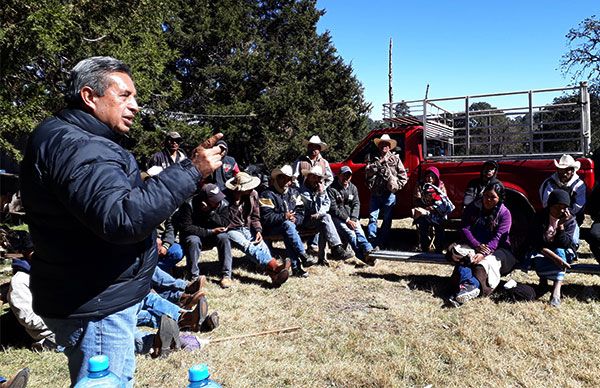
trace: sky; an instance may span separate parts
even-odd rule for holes
[[[594,15],[600,16],[600,0],[585,0],[567,1],[548,0],[494,1],[432,0],[428,1],[376,0],[367,1],[351,0],[317,0],[317,8],[327,11],[318,24],[318,33],[329,31],[334,45],[345,62],[352,65],[356,77],[363,84],[365,100],[372,104],[371,118],[379,120],[382,116],[382,104],[388,101],[388,55],[389,39],[393,38],[393,83],[394,101],[424,99],[427,84],[430,84],[428,98],[436,98],[552,88],[573,85],[578,81],[562,74],[560,67],[561,58],[568,50],[566,34],[587,17]],[[553,96],[543,92],[535,103],[550,102]]]

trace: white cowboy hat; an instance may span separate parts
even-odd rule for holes
[[[382,138],[376,138],[375,137],[374,142],[377,147],[381,141],[382,141],[386,142],[390,144],[390,149],[395,149],[397,145],[397,141],[393,139],[392,140],[388,134],[384,134],[380,137]]]
[[[306,169],[302,171],[303,176],[314,175],[321,177],[324,177],[324,175],[322,167],[319,165],[314,165],[316,166],[312,166],[310,169]]]
[[[314,135],[308,140],[304,140],[304,145],[312,144],[316,144],[320,146],[321,151],[325,151],[328,147],[328,145],[326,143],[322,142],[319,136],[315,135]]]
[[[580,162],[575,160],[572,156],[567,154],[563,154],[558,162],[555,159],[554,162],[555,166],[559,169],[574,168],[576,172],[578,170],[579,170],[581,166]]]
[[[144,180],[144,181],[149,178],[157,175],[163,171],[164,169],[163,167],[159,166],[152,166],[146,171],[141,173],[142,180]]]
[[[239,172],[236,176],[226,181],[225,185],[229,189],[233,191],[244,191],[251,190],[257,187],[260,183],[260,178],[251,176],[247,173],[243,172]]]
[[[271,176],[274,180],[278,175],[284,175],[288,177],[293,178],[293,171],[291,166],[289,165],[284,165],[283,167],[277,168],[272,171]]]

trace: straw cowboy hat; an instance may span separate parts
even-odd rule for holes
[[[316,166],[312,166],[310,169],[306,169],[302,171],[303,176],[314,175],[321,177],[324,177],[324,175],[322,167],[319,165],[314,165]]]
[[[325,151],[328,147],[328,145],[326,143],[322,142],[318,135],[314,135],[308,140],[304,140],[304,145],[313,144],[319,145],[321,151]]]
[[[384,134],[380,137],[382,138],[376,138],[375,137],[374,142],[377,147],[381,141],[382,141],[386,142],[390,144],[390,149],[392,149],[396,148],[397,144],[397,141],[393,139],[392,140],[388,134]]]
[[[555,159],[554,162],[555,166],[559,169],[574,168],[576,172],[578,170],[579,170],[581,166],[580,162],[575,160],[572,156],[567,154],[563,154],[559,160],[558,163]]]
[[[226,181],[225,185],[229,189],[233,191],[246,191],[251,190],[255,188],[260,184],[260,180],[258,177],[254,177],[244,172],[239,172],[236,176]]]
[[[293,171],[291,166],[289,165],[284,165],[284,166],[274,169],[271,174],[271,178],[276,179],[276,177],[280,175],[284,175],[288,177],[293,178]]]

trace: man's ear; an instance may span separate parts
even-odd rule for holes
[[[93,110],[95,109],[95,103],[97,95],[95,91],[90,87],[88,86],[84,86],[80,91],[80,95],[84,106],[85,106]]]

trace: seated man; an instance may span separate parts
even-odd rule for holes
[[[157,266],[163,270],[169,272],[183,259],[183,251],[181,246],[175,242],[175,234],[171,216],[170,217],[158,226],[157,231],[157,247],[159,259]]]
[[[584,207],[586,203],[586,186],[582,179],[580,179],[576,172],[580,169],[581,163],[577,161],[570,155],[564,154],[558,161],[554,160],[557,171],[544,181],[541,186],[539,191],[541,201],[543,206],[547,207],[549,195],[554,190],[558,188],[565,190],[568,194],[571,200],[568,210],[576,219],[578,225],[574,234],[575,244],[579,245],[579,226],[583,222],[584,212]]]
[[[216,246],[220,263],[222,267],[222,277],[220,282],[221,288],[229,288],[232,284],[232,260],[230,239],[226,232],[229,221],[229,205],[222,191],[214,184],[205,184],[200,190],[198,194],[192,198],[191,204],[186,202],[180,208],[176,217],[186,253],[186,265],[193,279],[199,276],[198,264],[202,249],[209,249]]]
[[[174,131],[172,131],[167,133],[163,144],[164,149],[154,154],[147,163],[147,167],[150,168],[154,166],[158,166],[164,169],[176,163],[179,163],[187,158],[184,152],[179,148],[183,140],[179,133]]]
[[[220,147],[222,151],[221,153],[222,157],[222,165],[209,176],[202,181],[205,183],[214,183],[218,186],[221,191],[225,190],[225,182],[233,177],[239,173],[240,169],[236,161],[232,156],[228,155],[228,146],[226,142],[221,139],[215,145]]]
[[[159,328],[159,324],[163,315],[168,316],[178,323],[179,329],[196,332],[201,331],[209,331],[217,327],[219,322],[218,312],[214,312],[209,315],[207,299],[203,293],[198,297],[193,306],[188,305],[184,307],[175,304],[163,298],[156,293],[150,292],[142,301],[140,308],[137,314],[137,326],[146,326],[154,328]]]
[[[367,239],[359,221],[360,205],[358,190],[355,185],[351,182],[352,176],[352,172],[351,168],[343,165],[336,179],[328,189],[328,194],[331,200],[330,213],[334,224],[341,238],[349,243],[355,253],[357,258],[370,265],[374,265],[375,261],[369,259],[369,255],[374,249]]]
[[[55,339],[55,334],[47,327],[42,318],[33,311],[32,300],[32,296],[29,285],[30,279],[30,258],[33,251],[29,250],[25,254],[23,259],[13,259],[13,276],[11,279],[8,295],[8,301],[11,309],[18,321],[28,334],[33,340],[32,349],[40,351],[45,349],[62,351],[62,347],[56,344]]]
[[[240,249],[254,262],[264,268],[271,279],[273,286],[277,287],[287,281],[289,274],[289,263],[288,259],[284,264],[280,264],[272,256],[269,249],[263,240],[258,197],[258,193],[254,190],[260,183],[260,179],[241,172],[226,182],[229,206],[229,224],[227,233],[232,243]]]
[[[320,264],[328,264],[325,255],[325,243],[329,243],[333,259],[344,260],[353,257],[343,248],[341,240],[329,212],[331,201],[326,192],[323,180],[325,175],[320,165],[316,165],[302,172],[305,177],[304,182],[300,189],[301,197],[305,208],[303,226],[310,229],[318,229],[320,233],[318,255]]]
[[[188,306],[204,289],[206,281],[206,277],[202,275],[196,280],[192,282],[188,282],[182,279],[177,279],[172,276],[158,267],[156,267],[152,279],[151,288],[159,295],[163,298],[182,307]]]
[[[286,165],[272,171],[271,176],[272,182],[270,188],[262,192],[259,200],[260,208],[261,223],[265,230],[265,235],[282,235],[287,254],[291,261],[293,275],[300,277],[308,277],[308,273],[304,270],[303,266],[309,266],[314,264],[313,260],[306,254],[305,249],[297,228],[302,225],[304,217],[304,211],[303,204],[297,189],[292,186],[293,176],[292,166]]]

